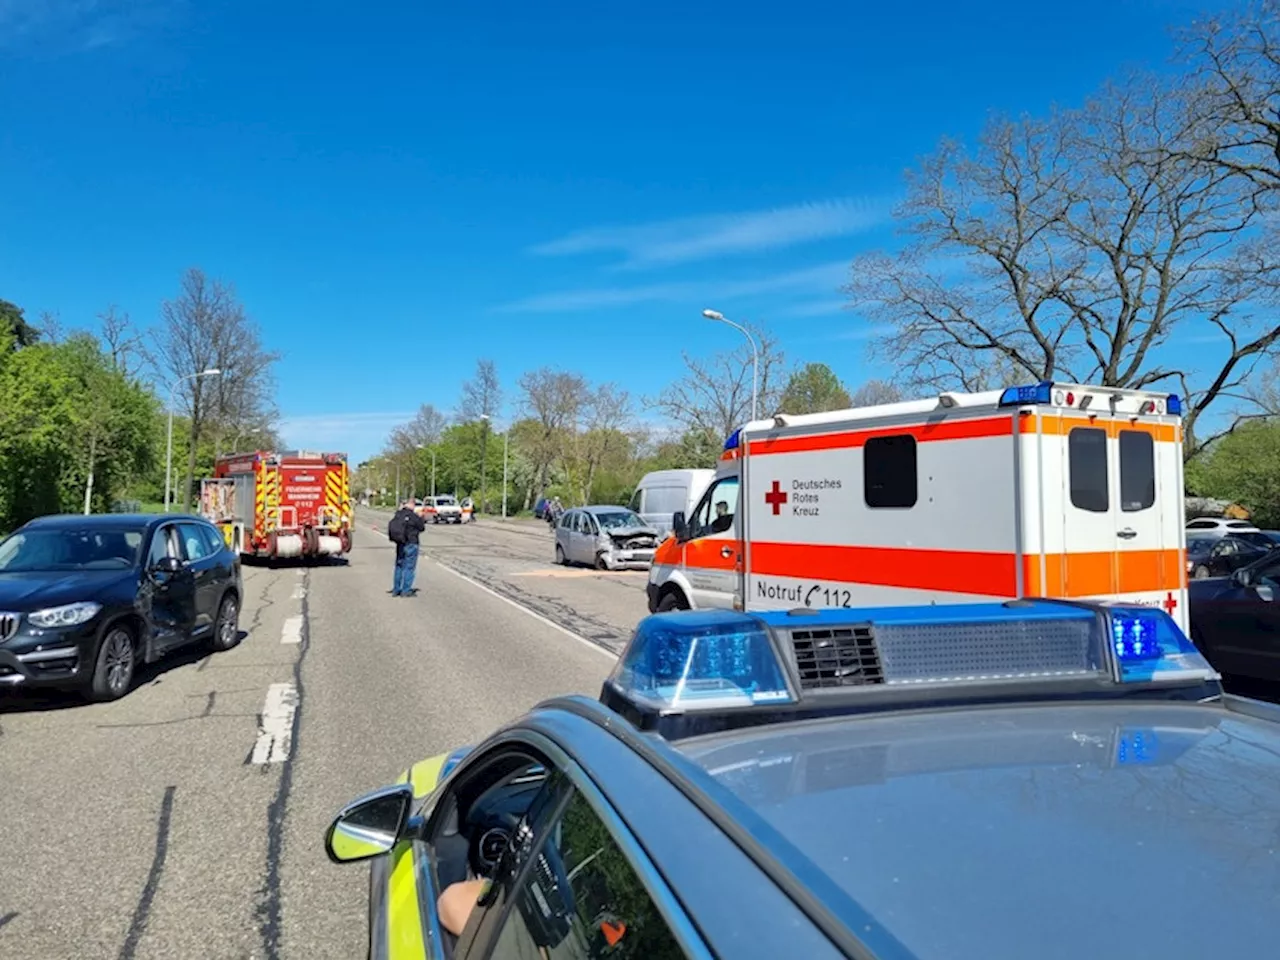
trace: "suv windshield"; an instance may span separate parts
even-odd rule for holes
[[[642,527],[646,526],[643,520],[636,514],[628,510],[619,510],[617,511],[594,513],[595,518],[603,529],[620,529],[632,527]]]
[[[125,570],[137,565],[143,540],[143,532],[136,529],[73,529],[23,531],[16,533],[0,544],[0,573],[87,570]]]

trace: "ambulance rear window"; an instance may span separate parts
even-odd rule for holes
[[[1123,512],[1136,512],[1153,507],[1155,500],[1154,440],[1150,433],[1131,430],[1121,430],[1119,436],[1121,506]]]
[[[1102,428],[1072,428],[1068,437],[1069,473],[1071,503],[1079,509],[1093,512],[1106,513],[1109,508],[1109,482],[1107,462],[1107,435]]]
[[[915,506],[918,496],[917,451],[915,438],[908,434],[869,438],[866,442],[863,450],[864,470],[864,497],[869,508],[910,508]]]

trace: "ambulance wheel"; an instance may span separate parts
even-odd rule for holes
[[[1198,565],[1195,569],[1193,575],[1194,579],[1204,579],[1210,577],[1210,571],[1205,565]]]
[[[567,565],[567,558],[563,549],[560,544],[557,544],[555,548],[555,562],[559,565]]]
[[[667,593],[660,599],[657,610],[658,613],[666,613],[675,611],[688,610],[688,605],[683,596],[678,591],[672,591]]]

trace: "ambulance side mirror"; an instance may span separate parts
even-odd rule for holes
[[[685,515],[683,511],[677,511],[673,514],[672,523],[672,530],[675,536],[678,541],[684,541],[688,539],[689,530]]]

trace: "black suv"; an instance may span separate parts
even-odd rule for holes
[[[121,698],[131,687],[137,664],[155,661],[173,648],[204,640],[215,650],[226,650],[238,643],[238,617],[243,591],[239,555],[230,550],[218,530],[202,518],[187,516],[94,515],[90,516],[50,516],[33,520],[0,542],[0,691],[7,687],[49,686],[82,690],[95,700]]]

